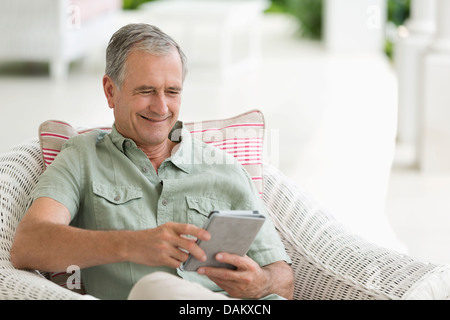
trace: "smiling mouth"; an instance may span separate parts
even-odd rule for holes
[[[145,120],[155,123],[165,122],[163,121],[167,120],[167,118],[161,119],[153,119],[146,117],[142,115],[139,116]]]

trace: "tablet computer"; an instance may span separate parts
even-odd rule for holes
[[[181,265],[180,269],[184,271],[195,271],[202,266],[208,266],[235,269],[233,265],[218,262],[215,258],[216,254],[220,252],[225,252],[235,254],[242,256],[246,254],[262,226],[266,218],[257,211],[247,211],[231,210],[229,211],[212,211],[209,216],[203,227],[209,232],[211,236],[210,240],[206,241],[197,240],[197,244],[204,250],[208,260],[203,262],[190,255],[186,261]]]

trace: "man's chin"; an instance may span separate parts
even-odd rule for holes
[[[140,135],[140,141],[142,146],[150,147],[154,146],[158,146],[162,144],[167,142],[169,140],[168,137],[169,132],[163,131],[165,132],[156,131],[148,132],[148,131],[144,134]]]

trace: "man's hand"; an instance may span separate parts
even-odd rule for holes
[[[232,270],[224,268],[204,267],[199,268],[198,273],[207,276],[232,297],[239,298],[253,298],[258,299],[273,293],[278,294],[288,299],[292,298],[293,286],[293,277],[291,268],[283,261],[279,261],[262,268],[253,260],[246,256],[242,257],[238,255],[224,253],[220,253],[215,256],[218,261],[236,266],[237,270]]]
[[[141,239],[131,243],[129,260],[134,262],[151,266],[167,266],[172,268],[176,268],[180,267],[181,263],[187,260],[189,252],[197,259],[204,262],[206,258],[205,252],[195,243],[196,239],[186,237],[189,235],[202,240],[210,240],[210,234],[205,230],[189,224],[185,224],[170,222],[154,228],[138,231],[137,235]]]

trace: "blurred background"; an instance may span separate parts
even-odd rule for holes
[[[49,119],[63,120],[77,126],[112,125],[113,117],[104,97],[101,80],[104,72],[105,48],[110,37],[122,24],[144,22],[156,25],[175,38],[187,54],[189,71],[184,87],[181,120],[190,121],[231,117],[251,109],[259,109],[264,113],[266,122],[265,160],[276,166],[325,207],[347,228],[380,245],[433,262],[450,263],[450,128],[450,0],[98,0],[0,0],[0,153],[36,135],[40,123]]]

